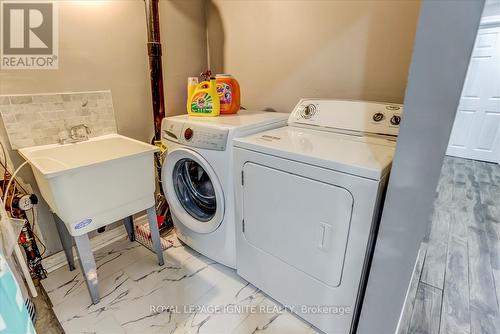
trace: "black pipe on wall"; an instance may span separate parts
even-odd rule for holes
[[[165,109],[163,83],[162,64],[162,53],[160,36],[159,13],[158,0],[145,0],[148,38],[147,46],[149,59],[150,79],[152,98],[155,140],[160,140],[161,122],[165,115]]]

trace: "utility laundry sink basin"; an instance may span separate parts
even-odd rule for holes
[[[31,166],[41,193],[53,212],[57,228],[70,270],[75,269],[72,248],[73,239],[79,256],[80,265],[84,274],[88,290],[93,304],[98,304],[100,300],[96,265],[92,252],[88,232],[122,219],[131,241],[135,239],[132,215],[143,210],[147,210],[152,243],[160,266],[164,263],[157,222],[154,193],[155,187],[154,154],[158,149],[154,146],[119,135],[113,134],[68,144],[55,144],[19,149],[20,153]]]
[[[53,212],[64,222],[71,236],[79,236],[133,214],[154,206],[155,177],[154,164],[154,154],[158,149],[154,146],[116,134],[92,138],[82,142],[67,144],[55,144],[25,148],[19,150],[20,154],[28,161],[31,166],[41,193]]]

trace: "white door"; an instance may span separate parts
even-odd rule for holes
[[[331,287],[340,286],[354,200],[351,193],[344,188],[253,163],[247,162],[243,168],[245,182],[243,193],[243,217],[244,221],[243,233],[247,242],[254,247],[300,271],[312,280],[317,280]]]
[[[500,44],[500,27],[498,25],[491,27],[484,27],[479,30],[457,112],[447,151],[447,155],[499,163],[500,159]]]

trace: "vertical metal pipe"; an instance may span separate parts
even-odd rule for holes
[[[161,121],[165,116],[165,110],[163,84],[162,65],[161,55],[162,56],[160,36],[159,14],[159,10],[158,6],[159,0],[145,0],[148,37],[147,47],[148,51],[150,72],[150,79],[152,98],[153,113],[155,134],[155,139],[160,140]]]

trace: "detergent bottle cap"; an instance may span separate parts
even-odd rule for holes
[[[205,71],[200,74],[200,76],[202,79],[202,81],[207,81],[211,76],[212,78],[212,74],[211,69],[210,71],[209,69]]]

